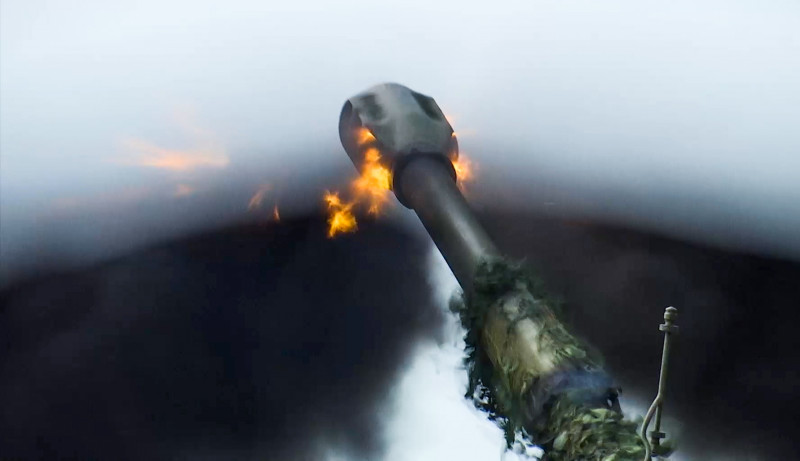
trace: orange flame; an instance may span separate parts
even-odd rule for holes
[[[280,215],[279,211],[278,206],[279,205],[275,204],[273,210],[273,218],[276,222],[280,222]]]
[[[357,230],[357,221],[351,210],[354,203],[343,203],[336,192],[325,192],[324,199],[328,206],[329,211],[328,226],[328,237],[332,238],[340,233],[349,233]]]
[[[131,160],[125,163],[146,167],[175,171],[187,171],[199,168],[224,168],[230,163],[229,157],[222,151],[216,148],[183,150],[164,148],[140,139],[129,139],[125,141],[125,146],[130,150],[140,154],[139,158]]]
[[[126,137],[121,140],[121,145],[127,153],[124,158],[119,159],[120,163],[128,165],[178,172],[186,172],[202,168],[226,168],[230,163],[230,159],[223,145],[214,133],[199,126],[196,120],[194,111],[188,108],[183,108],[175,112],[173,121],[177,132],[183,134],[188,144],[186,148],[171,148],[134,137]]]
[[[270,184],[265,184],[260,186],[252,197],[249,201],[248,206],[249,211],[255,210],[261,206],[266,195],[272,188]]]
[[[381,154],[378,148],[373,145],[375,137],[367,128],[360,128],[356,138],[360,147],[365,147],[360,175],[351,183],[352,199],[346,202],[342,201],[337,192],[326,192],[324,198],[328,208],[328,236],[331,238],[341,233],[353,232],[357,230],[357,221],[353,210],[365,206],[368,214],[377,215],[389,202],[389,193],[392,183],[392,173],[381,161]],[[458,184],[463,190],[463,184],[473,179],[474,173],[473,162],[461,155],[453,164],[458,178]]]
[[[375,141],[375,137],[367,127],[363,127],[359,129],[357,134],[358,142],[359,146],[364,145]]]
[[[369,147],[375,140],[375,136],[366,128],[360,128],[357,134],[357,141],[360,146],[366,147],[360,176],[351,183],[353,197],[348,203],[343,203],[336,192],[332,193],[326,191],[325,200],[328,205],[329,217],[328,221],[329,227],[328,236],[333,237],[339,233],[356,231],[357,227],[357,221],[353,212],[354,207],[366,206],[369,214],[378,215],[383,207],[389,200],[388,192],[391,188],[391,171],[381,163],[380,151],[374,146]]]
[[[369,148],[365,153],[365,158],[360,177],[355,180],[352,185],[356,192],[357,197],[362,201],[369,202],[368,212],[373,215],[379,214],[381,207],[389,201],[388,192],[391,187],[391,172],[384,166],[380,162],[380,152],[375,148]]]
[[[458,184],[461,185],[474,179],[474,167],[473,162],[464,156],[459,154],[459,157],[455,160],[452,163],[456,173],[457,177]]]

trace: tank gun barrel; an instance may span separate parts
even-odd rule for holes
[[[376,86],[350,99],[345,103],[340,119],[340,135],[344,148],[357,168],[361,167],[365,153],[365,145],[357,141],[359,130],[368,130],[373,136],[384,161],[392,174],[392,189],[401,203],[415,212],[432,238],[465,292],[471,289],[476,269],[480,262],[499,255],[494,244],[475,216],[457,186],[457,176],[451,162],[458,158],[458,144],[453,129],[433,99],[397,84],[388,83]]]
[[[645,442],[639,437],[635,423],[623,420],[618,399],[619,389],[601,366],[602,362],[558,320],[546,295],[528,273],[504,259],[470,208],[457,186],[457,175],[453,164],[458,158],[458,142],[451,126],[434,100],[401,85],[389,83],[375,86],[351,98],[345,103],[340,116],[339,131],[343,147],[358,170],[364,171],[366,165],[377,160],[391,173],[391,189],[401,203],[416,213],[456,277],[465,294],[457,310],[467,333],[465,340],[470,351],[470,395],[479,395],[475,403],[503,422],[509,447],[527,435],[544,446],[550,461],[570,461],[578,459],[589,461],[640,461],[645,454]]]

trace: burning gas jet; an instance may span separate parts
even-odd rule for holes
[[[353,203],[343,203],[338,194],[334,192],[327,192],[324,197],[329,209],[328,228],[328,237],[333,237],[339,233],[346,233],[355,231],[357,228],[357,223],[355,217],[352,212]]]
[[[660,444],[660,433],[654,436],[652,444],[637,434],[637,424],[623,419],[618,399],[619,389],[602,368],[601,362],[560,323],[539,283],[518,266],[505,260],[473,214],[458,187],[459,170],[457,140],[451,125],[433,99],[397,84],[377,85],[349,99],[340,114],[339,134],[344,148],[361,175],[358,183],[364,190],[391,189],[402,204],[415,211],[466,293],[462,305],[456,308],[468,333],[466,339],[470,363],[470,395],[476,395],[475,402],[505,427],[508,446],[536,443],[545,447],[551,460],[637,461],[669,453],[669,446]],[[656,413],[656,434],[660,424],[660,393],[652,412]],[[337,212],[344,209],[336,196],[329,199],[330,208]],[[374,196],[369,209],[385,200],[382,194],[379,201]],[[668,327],[674,319],[674,312],[669,310]]]
[[[349,142],[353,144],[355,157],[351,156],[360,174],[351,184],[352,198],[343,202],[340,198],[338,192],[328,192],[323,197],[329,209],[329,238],[341,233],[354,232],[357,228],[357,221],[352,209],[365,206],[368,214],[377,216],[388,202],[389,198],[388,191],[392,190],[393,173],[390,167],[393,163],[392,158],[386,159],[381,152],[388,147],[380,143],[369,127],[359,126],[350,135]],[[458,154],[456,135],[451,129],[448,139],[453,146],[452,155],[448,158],[459,188],[473,177],[473,166],[469,160]]]

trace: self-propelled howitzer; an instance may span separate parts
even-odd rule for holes
[[[618,400],[619,389],[602,367],[600,358],[592,355],[587,347],[570,333],[559,320],[541,284],[522,267],[502,257],[496,247],[471,210],[457,186],[457,175],[452,163],[458,158],[458,142],[452,127],[434,100],[399,84],[385,83],[371,88],[349,99],[342,109],[339,126],[342,144],[357,169],[361,171],[368,149],[379,149],[381,164],[391,172],[391,188],[400,202],[416,213],[461,285],[465,296],[455,307],[467,331],[466,340],[470,371],[469,396],[505,428],[509,447],[519,438],[543,446],[547,459],[558,461],[641,461],[645,455],[665,455],[669,445],[659,444],[651,454],[648,441],[638,437],[636,424],[623,418]],[[365,129],[370,135],[364,143]]]

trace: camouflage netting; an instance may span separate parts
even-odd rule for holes
[[[478,268],[472,291],[452,301],[451,309],[458,314],[467,332],[465,336],[469,382],[467,397],[504,429],[509,449],[518,440],[544,447],[547,461],[641,461],[644,455],[644,447],[637,434],[637,423],[624,420],[616,400],[617,390],[604,380],[601,356],[569,333],[557,316],[558,303],[547,295],[540,281],[520,265],[501,259],[485,262]]]

